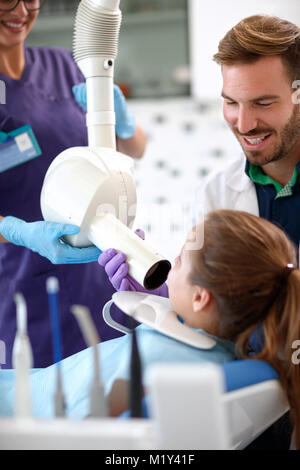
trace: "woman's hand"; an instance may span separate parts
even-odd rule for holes
[[[49,259],[54,264],[71,264],[86,263],[96,261],[101,251],[95,246],[84,248],[75,248],[63,242],[61,239],[64,235],[73,235],[80,232],[80,228],[75,225],[41,221],[29,223],[12,216],[6,216],[0,222],[0,232],[6,240],[16,245],[25,247]]]
[[[126,100],[122,92],[118,86],[114,84],[114,108],[116,116],[116,136],[122,139],[127,139],[131,138],[135,135],[136,129],[136,125],[134,116],[129,112],[127,105]],[[82,83],[78,85],[75,85],[72,89],[76,102],[80,105],[85,112],[87,111],[87,102],[86,87],[86,83]]]
[[[144,154],[147,142],[147,138],[145,133],[141,127],[135,123],[135,119],[128,109],[125,97],[120,89],[117,85],[114,85],[114,109],[116,117],[116,142],[118,151],[133,158],[141,158]],[[75,99],[81,108],[86,112],[87,108],[86,83],[80,83],[82,84],[76,85],[72,88]]]

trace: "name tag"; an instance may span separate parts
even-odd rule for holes
[[[24,163],[41,155],[42,154],[41,150],[30,125],[26,125],[8,133],[0,132],[0,173],[2,173],[9,169]]]

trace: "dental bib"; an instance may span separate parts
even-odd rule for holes
[[[179,320],[177,315],[172,309],[169,299],[162,297],[145,293],[137,292],[120,291],[113,294],[111,301],[107,302],[102,311],[103,317],[107,324],[117,330],[127,334],[131,332],[131,330],[112,319],[110,312],[111,306],[114,304],[126,314],[135,320],[146,325],[163,334],[184,343],[199,349],[211,349],[216,345],[216,341],[202,333],[183,324]]]

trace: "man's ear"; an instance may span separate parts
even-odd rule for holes
[[[199,286],[193,286],[195,287],[195,291],[194,291],[192,303],[194,312],[200,312],[209,305],[209,304],[211,300],[211,293],[207,290],[206,289]]]

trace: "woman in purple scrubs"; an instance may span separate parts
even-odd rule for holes
[[[75,100],[72,88],[85,80],[83,76],[73,60],[71,52],[63,49],[25,47],[24,42],[36,20],[45,0],[0,0],[0,79],[6,90],[5,103],[2,96],[0,107],[0,342],[6,346],[6,362],[0,367],[11,368],[11,352],[16,330],[16,311],[13,297],[16,291],[23,293],[28,307],[28,330],[33,349],[35,367],[44,367],[52,364],[52,344],[46,283],[48,276],[57,276],[60,286],[60,315],[64,358],[85,348],[82,336],[70,310],[72,304],[84,304],[90,309],[102,341],[114,337],[114,331],[103,322],[101,314],[103,304],[111,298],[114,291],[103,268],[99,267],[96,261],[100,251],[95,247],[80,249],[60,244],[59,238],[78,229],[72,225],[44,222],[40,208],[40,194],[45,174],[53,159],[66,148],[87,145],[87,135],[84,112]],[[116,118],[120,131],[116,138],[119,151],[138,158],[143,154],[146,139],[142,129],[134,125],[134,119],[127,110],[126,103],[123,99],[115,102]],[[12,133],[15,139],[22,133],[22,127],[30,126],[41,152],[34,158],[26,159],[26,139],[17,146],[12,138],[6,139],[7,134]],[[118,112],[123,118],[118,124]]]

